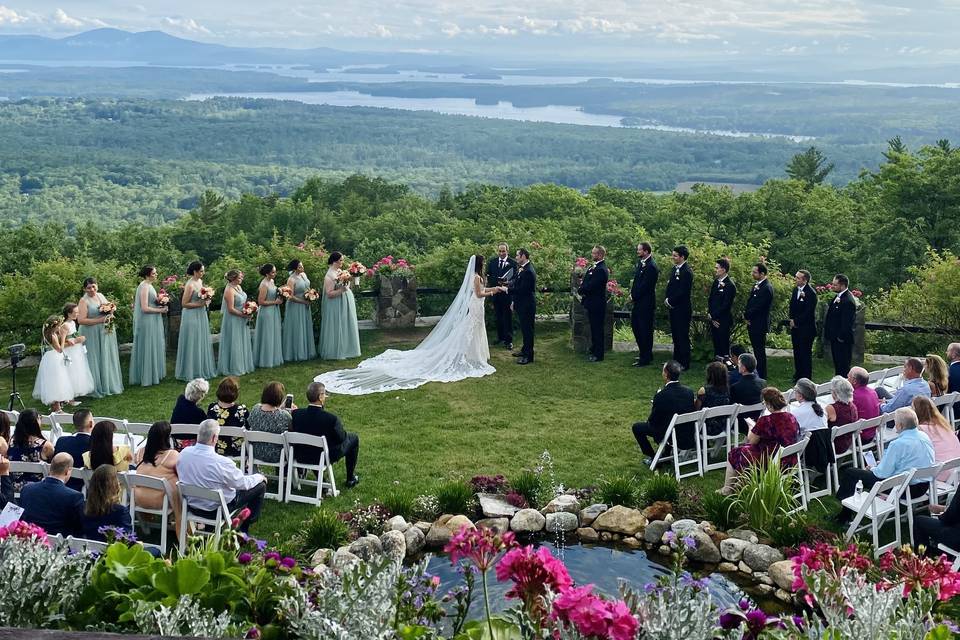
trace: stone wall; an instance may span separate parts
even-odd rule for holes
[[[379,283],[379,288],[376,300],[376,323],[379,328],[414,328],[417,315],[417,286],[416,277],[403,277],[378,275]]]

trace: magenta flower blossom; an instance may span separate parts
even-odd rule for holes
[[[553,618],[574,626],[582,636],[607,640],[634,640],[639,624],[637,620],[623,601],[606,601],[592,593],[593,585],[589,584],[582,587],[572,587],[563,592],[554,602]]]
[[[481,572],[486,572],[494,565],[500,552],[515,546],[515,537],[512,532],[498,533],[491,529],[485,527],[477,529],[464,526],[450,540],[443,550],[450,555],[451,564],[455,564],[464,557],[474,563]]]
[[[252,555],[247,552],[243,552],[238,555],[237,560],[240,564],[244,565],[249,564],[252,560]]]

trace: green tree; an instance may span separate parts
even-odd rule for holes
[[[834,163],[827,164],[827,160],[823,153],[813,145],[804,152],[794,155],[787,165],[786,173],[790,178],[801,181],[809,187],[822,183],[835,167]]]

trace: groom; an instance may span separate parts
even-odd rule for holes
[[[517,364],[524,365],[534,362],[534,322],[536,310],[536,273],[530,261],[528,249],[520,248],[516,254],[516,261],[519,266],[517,276],[509,283],[509,291],[511,295],[511,309],[517,316],[523,339],[523,345],[520,351],[511,354],[518,357]]]

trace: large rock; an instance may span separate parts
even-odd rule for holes
[[[406,543],[404,533],[400,531],[392,530],[384,533],[380,538],[381,545],[383,554],[401,563],[406,556]]]
[[[398,531],[403,532],[410,526],[402,516],[397,515],[390,518],[386,523],[385,530],[390,531]]]
[[[596,542],[599,540],[599,536],[598,532],[594,529],[590,527],[583,528],[578,528],[577,533],[581,542]]]
[[[504,517],[511,518],[518,510],[518,508],[508,503],[503,497],[496,494],[478,493],[477,497],[480,504],[480,508],[483,514],[487,518],[499,518]]]
[[[791,592],[794,579],[794,564],[792,560],[782,560],[771,563],[768,568],[768,573],[778,587],[788,592]]]
[[[644,516],[650,521],[657,520],[664,520],[668,514],[672,514],[673,505],[669,502],[663,501],[655,501],[654,503],[646,507],[642,512]]]
[[[698,528],[689,532],[686,536],[692,537],[697,544],[692,548],[686,549],[686,556],[693,560],[704,563],[718,563],[721,559],[721,554],[710,537]]]
[[[631,536],[635,535],[643,529],[646,525],[647,521],[640,511],[619,505],[616,505],[599,515],[593,523],[593,528],[599,531],[604,531],[623,534]]]
[[[726,572],[726,573],[739,571],[737,565],[729,562],[720,562],[717,569],[721,572]]]
[[[310,566],[315,567],[329,564],[333,554],[332,550],[328,548],[319,548],[311,555]]]
[[[448,543],[454,532],[448,525],[453,516],[449,514],[444,514],[439,517],[430,527],[426,535],[426,545],[431,548],[442,547]]]
[[[746,529],[734,529],[727,532],[729,537],[735,538],[747,541],[753,544],[757,544],[759,540],[755,533]]]
[[[419,521],[414,524],[415,527],[419,528],[424,535],[428,533],[432,525],[432,522],[423,521]]]
[[[546,523],[546,517],[535,509],[521,509],[515,514],[510,523],[511,530],[517,533],[535,533],[543,530]]]
[[[407,553],[409,555],[414,555],[418,553],[425,547],[426,537],[421,529],[415,526],[411,526],[404,533],[405,544]]]
[[[563,494],[550,501],[542,511],[544,515],[563,512],[574,514],[576,515],[580,510],[579,500],[575,496],[567,494]]]
[[[447,527],[454,534],[458,533],[462,528],[475,529],[476,527],[472,521],[466,515],[455,515],[446,522]]]
[[[554,512],[546,514],[545,529],[549,533],[560,532],[569,532],[578,528],[579,524],[578,518],[576,514],[571,512],[562,511],[558,512]]]
[[[778,550],[767,545],[759,544],[755,544],[747,547],[744,551],[743,560],[749,567],[755,571],[767,571],[770,565],[784,559],[783,554]]]
[[[656,544],[660,542],[664,533],[670,529],[670,525],[662,520],[656,520],[648,523],[644,531],[644,540],[651,544]]]
[[[368,561],[372,560],[380,556],[383,551],[380,540],[377,536],[370,534],[357,539],[349,547],[349,551],[354,555],[363,560]]]
[[[699,530],[699,526],[693,519],[680,519],[673,522],[670,529],[675,533],[678,539],[679,539],[689,534],[695,530]]]
[[[728,538],[720,542],[720,551],[724,560],[734,563],[738,563],[743,557],[744,550],[752,543],[736,538]]]
[[[334,554],[330,564],[331,568],[339,574],[342,574],[358,564],[361,560],[350,551],[348,546],[341,546]]]
[[[509,518],[505,517],[501,517],[497,518],[486,518],[478,520],[475,524],[478,529],[483,528],[490,529],[497,533],[503,533],[509,530]]]
[[[628,536],[629,537],[624,537],[621,543],[624,546],[631,549],[639,549],[642,545],[641,541],[634,537]]]
[[[608,506],[605,504],[596,503],[598,504],[593,504],[580,511],[580,520],[583,527],[591,526],[595,519],[602,513],[608,510]]]

